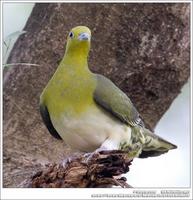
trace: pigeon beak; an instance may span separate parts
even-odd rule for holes
[[[80,33],[78,37],[78,40],[83,41],[89,41],[90,39],[90,35],[87,33]]]

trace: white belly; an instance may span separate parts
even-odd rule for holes
[[[94,151],[102,145],[107,145],[106,149],[118,149],[121,141],[130,141],[131,132],[130,128],[124,124],[97,108],[91,110],[85,114],[80,116],[76,118],[64,115],[59,118],[61,119],[56,119],[52,118],[53,124],[57,131],[66,143],[74,149],[77,149],[81,151],[87,152]]]

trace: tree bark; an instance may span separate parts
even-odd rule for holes
[[[118,186],[130,188],[128,187],[132,187],[126,183],[127,179],[124,177],[119,177],[123,174],[127,173],[131,164],[132,159],[128,158],[128,152],[124,152],[119,150],[115,150],[113,151],[103,151],[89,155],[77,156],[70,160],[68,159],[58,164],[54,163],[39,167],[40,170],[34,174],[31,178],[27,179],[19,185],[19,187],[38,188],[46,188],[50,187],[55,188],[68,187],[83,188],[88,187],[86,188],[97,187],[107,187]]]
[[[137,108],[148,127],[152,129],[163,115],[180,92],[182,87],[188,80],[190,73],[190,3],[159,3],[147,4],[141,3],[107,4],[95,3],[91,4],[87,3],[38,3],[35,6],[24,29],[28,32],[20,36],[15,44],[7,63],[29,63],[38,64],[41,66],[13,66],[4,72],[3,109],[3,181],[4,187],[15,187],[31,176],[32,172],[38,170],[39,167],[46,163],[59,162],[73,152],[63,143],[53,138],[48,132],[42,122],[39,112],[39,97],[43,89],[56,69],[60,60],[63,57],[67,34],[72,27],[79,25],[86,25],[92,30],[92,46],[89,61],[89,65],[92,71],[105,75],[109,78],[129,96]]]

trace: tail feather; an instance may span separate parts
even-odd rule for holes
[[[144,132],[143,133],[145,137],[146,142],[145,143],[142,151],[140,155],[139,154],[139,158],[144,158],[158,156],[167,152],[170,150],[178,148],[177,147],[177,146],[171,143],[155,134],[151,132],[147,129],[144,128]]]

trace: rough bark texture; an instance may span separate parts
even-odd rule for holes
[[[92,71],[103,74],[108,77],[118,85],[132,100],[148,126],[154,128],[156,124],[169,107],[180,91],[190,74],[190,49],[189,45],[190,38],[189,34],[190,20],[190,4],[181,3],[171,4],[164,3],[156,4],[129,3],[125,4],[73,4],[67,3],[59,4],[54,3],[50,4],[36,4],[30,17],[25,27],[27,33],[21,36],[17,41],[8,60],[8,63],[18,63],[25,62],[39,64],[41,67],[31,66],[15,66],[9,69],[4,73],[3,122],[3,169],[4,187],[17,187],[22,181],[31,176],[32,172],[38,169],[41,164],[52,162],[59,162],[72,152],[63,142],[52,138],[43,124],[39,114],[39,107],[38,103],[40,93],[56,69],[58,64],[64,53],[64,47],[69,30],[73,27],[79,25],[87,25],[92,31],[92,47],[90,55],[89,64]]]
[[[19,187],[38,188],[49,188],[47,187],[56,188],[78,188],[105,187],[119,186],[123,187],[132,187],[126,183],[127,178],[119,176],[126,173],[127,173],[132,160],[128,158],[127,152],[119,151],[113,151],[108,151],[100,152],[93,154],[85,156],[79,156],[75,157],[71,160],[68,160],[62,163],[56,164],[49,164],[43,167],[42,166],[40,171],[36,172],[30,179],[27,179],[19,185]]]

